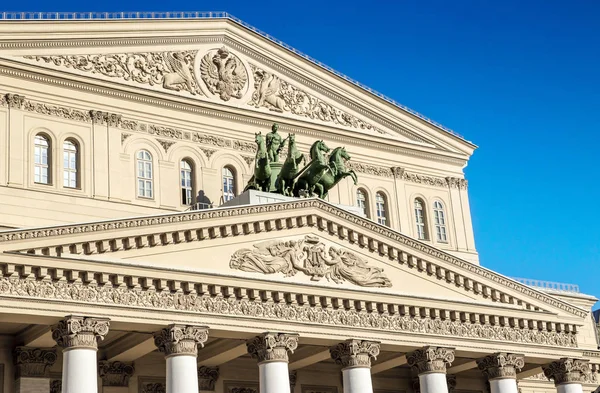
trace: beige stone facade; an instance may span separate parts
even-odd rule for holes
[[[479,266],[463,169],[477,146],[437,124],[371,92],[229,17],[203,18],[0,21],[0,228],[0,267],[0,352],[4,392],[55,392],[75,393],[80,380],[66,380],[65,371],[97,349],[93,371],[101,393],[184,392],[167,371],[183,358],[195,358],[199,390],[229,393],[258,392],[259,374],[272,378],[284,366],[293,393],[347,391],[361,369],[369,369],[374,393],[415,392],[430,382],[424,374],[446,374],[448,392],[486,392],[497,378],[516,380],[522,393],[555,392],[554,384],[580,384],[587,393],[597,389],[600,354],[591,308],[597,299],[583,294],[544,290],[523,284]],[[260,203],[235,203],[253,173],[256,133],[267,133],[275,122],[283,138],[294,133],[299,149],[306,154],[314,140],[322,140],[331,148],[343,145],[352,157],[346,165],[358,174],[358,183],[343,179],[324,201],[316,198],[269,199]]]

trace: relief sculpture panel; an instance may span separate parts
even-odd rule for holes
[[[206,86],[211,93],[219,96],[221,100],[228,101],[232,98],[240,99],[247,90],[248,80],[248,73],[242,61],[225,47],[216,50],[210,51],[203,56],[200,65],[200,71],[201,77]]]
[[[329,281],[339,284],[347,282],[364,287],[391,287],[392,283],[380,267],[369,266],[367,261],[352,252],[332,247],[327,248],[317,237],[309,235],[300,240],[279,240],[262,242],[254,244],[252,249],[241,249],[233,253],[230,262],[230,268],[243,271],[267,274],[281,273],[286,277],[290,277],[300,273],[310,276],[312,281],[318,281],[324,278]]]

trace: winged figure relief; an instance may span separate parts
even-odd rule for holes
[[[187,57],[184,52],[165,52],[163,56],[167,67],[163,75],[163,88],[178,91],[183,89],[189,91],[193,94],[196,94],[196,89],[194,86],[194,78],[191,71],[191,65],[193,60]]]
[[[219,95],[222,100],[229,101],[232,97],[240,99],[243,95],[243,91],[248,81],[248,74],[241,60],[229,52],[227,48],[222,47],[214,54],[211,52],[207,53],[201,60],[200,69],[202,79],[211,93]]]
[[[267,107],[271,110],[279,112],[290,110],[282,94],[281,89],[282,82],[279,77],[269,72],[263,70],[257,69],[254,74],[255,76],[255,90],[249,103],[257,108],[263,107]]]

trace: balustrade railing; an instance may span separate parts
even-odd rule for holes
[[[364,90],[430,124],[461,139],[466,140],[463,136],[449,128],[403,105],[389,97],[351,78],[285,43],[226,12],[1,12],[0,21],[21,21],[44,20],[112,20],[179,19],[228,19],[237,23],[276,44],[321,67],[350,83]]]
[[[533,279],[519,278],[511,277],[515,280],[525,285],[535,288],[560,292],[580,293],[579,285],[574,284],[562,283],[549,281],[537,280]]]

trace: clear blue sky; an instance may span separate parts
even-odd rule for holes
[[[3,5],[16,8],[1,11],[226,11],[344,73],[455,130],[479,146],[466,170],[477,245],[482,265],[506,275],[579,284],[583,292],[600,297],[600,197],[600,177],[595,167],[599,157],[600,133],[600,1],[507,0],[503,1],[368,1],[226,1],[196,2],[179,0],[118,2],[113,0],[90,3],[75,1],[48,2],[24,0]]]

